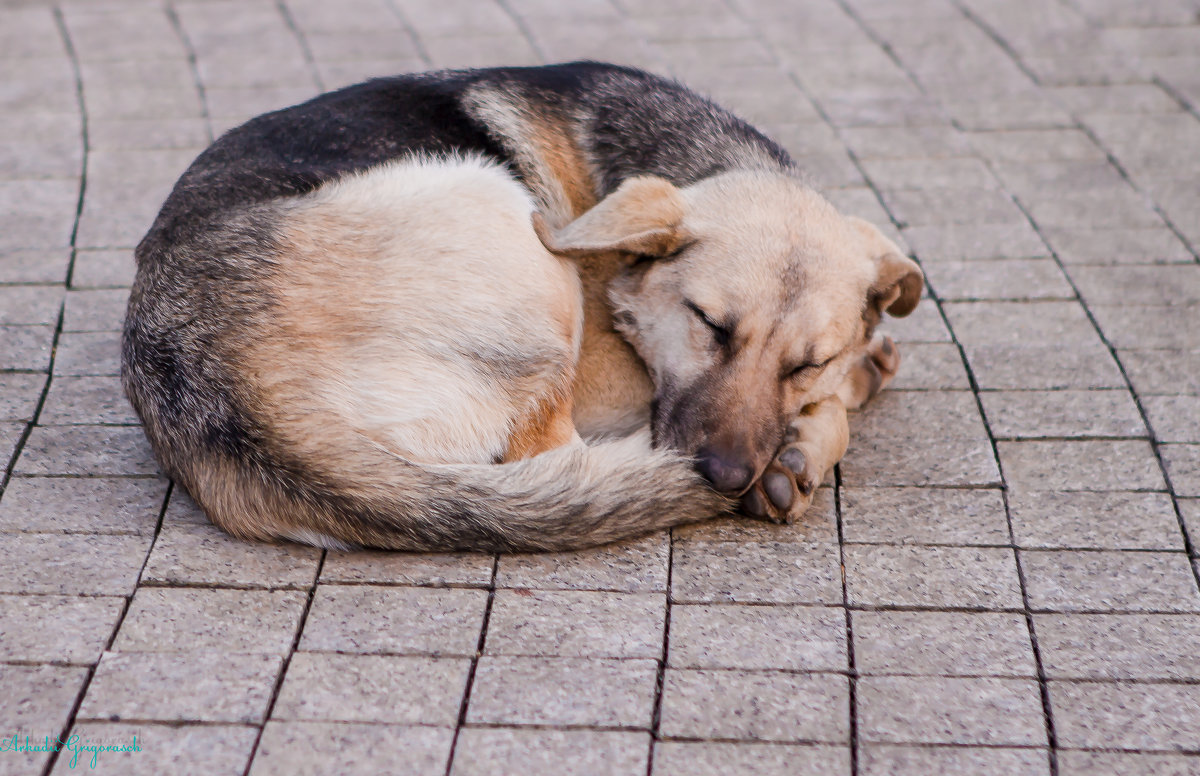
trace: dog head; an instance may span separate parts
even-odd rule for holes
[[[656,389],[651,424],[656,445],[672,447],[696,458],[697,466],[719,491],[734,494],[744,491],[759,476],[780,446],[786,425],[805,406],[833,395],[867,344],[883,313],[905,316],[917,306],[924,282],[918,266],[868,222],[843,216],[815,192],[787,174],[763,171],[741,171],[719,174],[682,189],[652,176],[630,179],[581,217],[555,232],[535,221],[542,242],[554,253],[580,256],[617,250],[630,258],[609,289],[615,327],[642,357]]]

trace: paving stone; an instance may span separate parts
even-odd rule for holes
[[[1191,567],[1184,553],[1143,552],[1023,550],[1020,556],[1025,577],[1030,608],[1043,611],[1143,611],[1194,612],[1200,610],[1200,596]]]
[[[957,262],[925,261],[923,268],[927,281],[940,299],[952,301],[1005,300],[1059,300],[1075,298],[1075,293],[1056,263],[1050,259],[1010,259],[1006,260],[974,260]]]
[[[1151,775],[1174,776],[1193,776],[1200,773],[1200,757],[1181,754],[1150,754],[1127,752],[1060,751],[1057,756],[1059,772],[1063,776],[1123,776],[1134,773]]]
[[[952,344],[930,343],[906,343],[901,351],[901,368],[889,386],[889,390],[935,390],[939,391],[958,390],[969,390],[970,384],[957,346]]]
[[[483,656],[478,663],[466,718],[469,724],[611,727],[649,729],[653,710],[656,678],[656,661],[639,659],[616,660],[587,658],[556,658],[501,656]]]
[[[992,487],[1000,485],[1000,477],[991,443],[983,434],[975,438],[960,436],[948,437],[932,447],[926,443],[912,443],[899,438],[852,438],[850,450],[839,466],[845,486],[890,486]]]
[[[122,613],[124,601],[116,597],[76,597],[44,595],[2,595],[0,599],[0,660],[11,661],[92,664],[98,661]]]
[[[5,665],[0,663],[0,682],[6,690],[0,697],[0,718],[5,721],[6,744],[16,735],[19,743],[45,747],[55,739],[66,725],[76,698],[87,678],[87,669],[82,667]],[[7,746],[0,761],[0,773],[13,774],[40,772],[49,758],[49,752],[10,751]]]
[[[302,616],[307,597],[298,591],[270,591],[140,587],[134,596],[112,648],[121,652],[199,652],[285,654],[290,653]]]
[[[1147,429],[1129,391],[1013,391],[1009,392],[985,392],[980,395],[993,434],[998,438],[1030,438],[1147,437]]]
[[[28,422],[34,418],[46,381],[44,376],[35,374],[8,374],[0,373],[0,421],[17,421]]]
[[[273,712],[273,719],[410,724],[454,726],[457,722],[470,662],[463,658],[437,658],[404,656],[350,655],[297,652],[292,657]]]
[[[903,230],[904,238],[922,261],[969,261],[1032,258],[1047,256],[1049,252],[1044,242],[1028,223],[982,224],[971,223],[910,226]]]
[[[15,468],[15,473],[31,475],[75,475],[92,476],[115,475],[158,475],[159,471],[142,429],[133,427],[83,426],[63,427],[34,427]]]
[[[1083,683],[1052,681],[1047,684],[1059,745],[1068,748],[1175,750],[1192,748],[1200,732],[1200,685]]]
[[[676,605],[671,608],[670,641],[668,664],[677,668],[782,669],[804,671],[847,671],[845,614],[834,608],[800,606]]]
[[[1200,349],[1190,350],[1120,350],[1119,356],[1137,394],[1143,398],[1143,404],[1153,420],[1155,402],[1147,396],[1154,394],[1173,395],[1187,395],[1200,393]]]
[[[840,604],[842,600],[837,546],[831,544],[690,542],[677,547],[674,556],[672,579],[672,599],[677,602],[801,603],[820,604]]]
[[[274,655],[242,655],[214,652],[180,653],[106,652],[101,659],[78,714],[79,720],[152,720],[172,722],[196,721],[259,724],[263,721],[282,659]]]
[[[1044,230],[1044,235],[1062,262],[1069,265],[1103,265],[1187,262],[1194,260],[1186,246],[1168,229],[1163,227],[1147,228],[1092,228],[1073,228],[1051,227]]]
[[[1128,306],[1098,306],[1091,309],[1107,339],[1118,349],[1139,348],[1194,349],[1196,345],[1196,331],[1200,329],[1200,305],[1144,307]]]
[[[271,721],[265,726],[249,775],[254,776],[316,776],[333,772],[349,776],[374,776],[381,773],[404,773],[419,776],[445,775],[455,732],[449,728],[381,724],[357,724],[314,722],[285,722]]]
[[[878,396],[863,412],[850,413],[849,422],[852,439],[867,438],[876,441],[890,441],[897,445],[914,444],[954,437],[973,439],[986,438],[986,433],[974,394],[968,391],[948,392],[905,392],[887,391]]]
[[[648,734],[641,732],[617,731],[498,728],[465,728],[459,733],[451,776],[482,776],[507,773],[517,774],[552,773],[564,776],[637,776],[646,773],[650,742]]]
[[[665,592],[667,585],[667,571],[669,551],[668,536],[665,532],[640,539],[577,552],[547,553],[528,555],[502,555],[499,562],[496,585],[505,588],[612,590],[620,592]]]
[[[1142,399],[1156,439],[1162,442],[1179,442],[1200,443],[1200,396],[1150,396]]]
[[[118,377],[55,377],[39,418],[39,423],[46,425],[74,425],[83,424],[136,425],[139,421],[124,393]]]
[[[240,540],[229,535],[207,522],[184,524],[164,517],[164,524],[149,558],[143,577],[147,581],[168,584],[307,589],[315,580],[320,553],[319,549],[290,543],[273,544]]]
[[[846,676],[834,674],[803,674],[722,670],[695,670],[668,668],[664,678],[660,734],[666,737],[726,739],[795,742],[847,743],[849,739],[849,690]]]
[[[160,776],[182,773],[190,765],[202,764],[205,773],[215,776],[238,776],[244,772],[258,736],[257,728],[239,725],[186,724],[178,725],[131,723],[83,722],[73,726],[69,735],[78,737],[79,752],[73,764],[75,752],[65,748],[60,754],[52,774],[59,776],[84,772],[101,776]],[[82,746],[130,746],[136,741],[138,749],[134,751],[107,751],[91,753]]]
[[[952,189],[895,190],[883,192],[884,203],[902,226],[940,225],[969,223],[974,224],[1016,224],[1025,223],[1025,216],[1006,193],[993,189]]]
[[[972,157],[970,144],[965,134],[959,132],[949,125],[930,125],[924,126],[852,127],[841,130],[841,136],[861,159],[909,159],[963,157]]]
[[[837,542],[837,516],[833,487],[819,487],[809,508],[800,518],[790,524],[778,524],[739,515],[732,517],[706,520],[672,529],[676,548],[686,542],[742,542],[775,543]],[[831,471],[826,480],[833,479]]]
[[[132,285],[136,268],[131,251],[82,250],[77,252],[72,269],[71,284],[72,289],[118,287],[128,287]]]
[[[0,369],[20,369],[41,372],[47,372],[50,366],[52,346],[54,339],[54,327],[46,325],[18,325],[12,326],[0,325]]]
[[[11,422],[7,423],[0,423],[0,461],[7,463],[12,457],[26,429],[26,424],[17,422]]]
[[[654,746],[654,772],[663,776],[722,776],[734,773],[752,773],[761,776],[791,776],[795,774],[824,774],[831,776],[851,774],[849,749],[845,747],[822,745],[797,745],[753,743],[672,742],[662,740]]]
[[[60,249],[69,247],[79,193],[79,184],[72,180],[36,180],[32,181],[0,181],[0,250],[19,249]],[[11,290],[0,297],[11,297],[18,292]],[[8,322],[3,317],[0,322]]]
[[[880,611],[853,611],[852,616],[856,670],[862,675],[887,674],[923,674],[943,676],[970,676],[987,675],[1033,677],[1036,672],[1029,631],[1022,614],[993,613]]]
[[[328,551],[321,572],[321,582],[344,582],[388,584],[486,587],[491,582],[495,556],[479,553],[435,554],[360,551]]]
[[[1106,188],[1039,195],[1023,194],[1018,197],[1038,225],[1045,228],[1098,226],[1152,228],[1164,226],[1163,220],[1154,210],[1151,202],[1141,193],[1131,188]]]
[[[858,683],[857,695],[859,740],[865,742],[1043,746],[1047,744],[1043,711],[1037,681],[1029,679],[935,677],[862,677]]]
[[[56,375],[71,376],[116,376],[120,374],[120,334],[115,332],[101,333],[65,333],[60,336],[55,352],[54,371]]]
[[[1048,344],[1075,345],[1091,345],[1098,341],[1097,335],[1082,306],[1069,302],[1046,301],[1033,303],[1025,302],[990,302],[946,303],[943,308],[958,339],[968,346],[993,344],[1014,345]]]
[[[847,487],[842,490],[842,514],[844,535],[846,542],[893,544],[960,544],[1005,545],[1009,543],[1008,527],[1001,491],[988,489],[954,489]]]
[[[1083,492],[1051,492],[1017,491],[1009,495],[1010,513],[1017,545],[1031,548],[1143,549],[1178,550],[1183,548],[1178,522],[1169,495],[1165,493]]]
[[[423,654],[435,656],[473,656],[478,646],[488,593],[480,590],[361,586],[320,585],[316,590],[299,648],[306,651],[385,654]]]
[[[1071,274],[1082,295],[1092,305],[1191,305],[1200,304],[1200,266],[1188,265],[1122,266],[1103,267],[1083,266],[1071,269]]]
[[[1013,161],[1017,162],[1071,160],[1105,160],[1104,152],[1082,131],[1074,129],[980,132],[972,133],[970,137],[972,146],[987,158],[997,161]]]
[[[666,616],[666,600],[663,594],[628,594],[582,591],[532,591],[520,590],[497,590],[488,622],[486,654],[500,655],[555,656],[567,657],[660,658],[663,650],[663,632]]]
[[[88,134],[89,146],[94,149],[107,150],[155,150],[204,147],[212,140],[203,119],[197,117],[159,118],[118,118],[96,119],[89,117]]]
[[[942,747],[866,744],[859,747],[859,772],[865,776],[922,776],[935,773],[983,776],[1002,773],[1011,776],[1047,776],[1051,773],[1048,754],[1045,749],[1024,749],[993,747]],[[1059,753],[1060,763],[1063,753]]]
[[[844,549],[848,596],[852,604],[872,606],[966,607],[993,609],[1014,609],[1022,607],[1015,560],[1011,550],[998,548],[902,546],[875,545],[847,545]]]
[[[149,535],[154,533],[166,493],[166,482],[162,480],[119,478],[14,478],[9,485],[0,504],[0,530],[81,533],[126,533]]]
[[[1159,466],[1148,443],[1144,441],[1042,441],[998,442],[997,446],[1008,484],[1014,490],[1058,490],[1103,491],[1116,489],[1131,490],[1164,490],[1165,486]]]
[[[1171,445],[1162,445],[1159,449],[1166,467],[1173,491],[1179,497],[1200,497],[1200,445],[1169,444]]]
[[[866,172],[877,188],[887,190],[954,188],[997,188],[999,183],[987,167],[980,160],[972,158],[945,158],[941,159],[869,159],[862,164]]]
[[[60,283],[66,278],[70,259],[70,250],[60,249],[56,250],[10,250],[0,252],[0,283],[17,283],[50,284]],[[3,170],[3,157],[0,157],[0,170]]]
[[[1034,200],[1056,194],[1067,196],[1084,191],[1103,189],[1125,188],[1129,185],[1118,170],[1109,161],[1075,160],[1071,161],[1046,161],[1030,163],[1002,162],[994,164],[993,168],[1009,190],[1013,192],[1023,201],[1027,198]],[[1106,223],[1103,228],[1111,228],[1111,224]]]
[[[85,290],[68,292],[63,321],[63,332],[73,332],[118,331],[122,329],[128,300],[128,291],[124,289],[104,289],[102,290]]]
[[[0,533],[0,593],[39,593],[93,595],[132,595],[152,540],[150,536],[119,536],[76,534],[22,534]]]
[[[19,325],[54,325],[57,321],[62,303],[63,293],[61,287],[49,286],[15,285],[17,286],[0,286],[0,324]]]
[[[1128,680],[1160,679],[1167,680],[1192,680],[1200,678],[1200,623],[1193,614],[1156,615],[1114,614],[1046,614],[1033,616],[1042,662],[1048,677],[1061,679]]]
[[[1025,344],[966,345],[965,350],[973,375],[982,390],[1054,390],[1077,389],[1083,390],[1127,388],[1119,367],[1106,347],[1098,340],[1088,345],[1074,344],[1069,346]]]
[[[949,342],[953,339],[942,318],[937,306],[927,303],[920,306],[911,314],[901,319],[885,319],[882,330],[896,339],[899,343],[932,343]]]

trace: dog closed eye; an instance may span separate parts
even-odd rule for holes
[[[711,331],[714,340],[720,347],[727,347],[733,335],[733,327],[728,324],[718,323],[694,303],[689,300],[685,300],[684,305],[696,315]]]

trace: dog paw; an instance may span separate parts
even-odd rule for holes
[[[750,516],[778,523],[791,523],[803,515],[811,504],[824,473],[809,463],[810,459],[797,443],[791,442],[784,445],[760,478],[743,497],[743,509]]]
[[[839,393],[846,407],[850,409],[857,409],[873,398],[888,385],[895,376],[899,368],[901,359],[899,349],[891,338],[882,334],[876,334],[866,348],[858,363],[852,367]]]

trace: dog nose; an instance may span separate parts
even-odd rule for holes
[[[701,449],[697,454],[696,468],[712,485],[717,490],[724,493],[738,493],[744,490],[750,483],[752,475],[752,469],[747,465],[727,458],[713,451]]]

